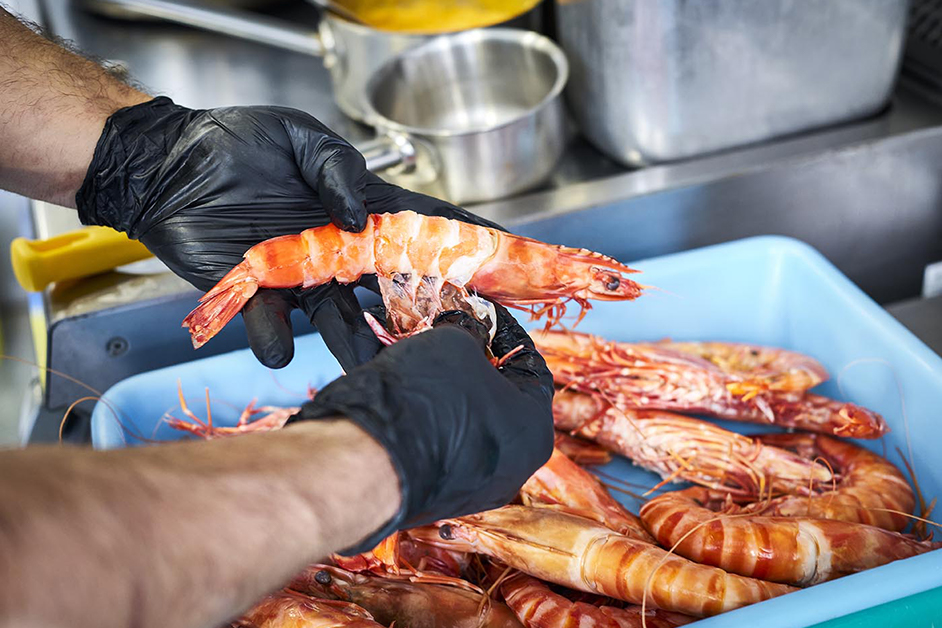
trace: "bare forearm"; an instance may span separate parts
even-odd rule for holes
[[[82,182],[106,119],[117,109],[150,100],[150,96],[134,89],[107,73],[103,68],[36,34],[0,7],[0,155],[0,188],[70,207],[76,206],[74,196]]]
[[[391,518],[399,504],[397,477],[383,448],[348,421],[302,423],[275,433],[248,435],[232,439],[108,452],[38,448],[0,454],[0,583],[0,625],[93,627],[130,626],[212,626],[236,615],[264,593],[277,587],[308,563],[358,542]]]

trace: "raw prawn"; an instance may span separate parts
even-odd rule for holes
[[[367,573],[380,576],[395,575],[425,577],[440,576],[455,579],[462,577],[469,564],[470,556],[462,552],[452,551],[417,541],[411,537],[407,531],[399,531],[387,537],[371,550],[354,556],[343,556],[335,553],[331,557],[332,561],[342,568],[356,573]]]
[[[603,465],[612,461],[612,454],[598,444],[588,440],[574,437],[564,431],[556,430],[554,440],[555,446],[571,460],[580,465]]]
[[[809,393],[775,393],[769,396],[769,408],[776,424],[785,427],[791,427],[848,438],[872,439],[879,438],[890,431],[881,415],[856,404],[834,400],[823,396]]]
[[[362,233],[344,232],[332,224],[264,241],[247,250],[243,260],[199,300],[201,304],[184,319],[183,326],[189,330],[195,348],[200,347],[224,327],[259,288],[310,288],[335,280],[343,284],[354,282],[367,273],[377,275],[394,335],[408,333],[420,328],[443,309],[472,309],[481,317],[482,301],[467,292],[472,291],[507,306],[530,308],[535,316],[548,315],[552,323],[563,316],[566,302],[573,300],[584,310],[590,308],[589,300],[629,300],[639,297],[643,288],[626,277],[633,270],[611,258],[590,251],[546,244],[538,241],[448,219],[404,211],[395,214],[371,214]]]
[[[622,409],[664,410],[707,415],[731,420],[778,425],[848,437],[877,438],[888,430],[881,415],[850,403],[842,403],[800,391],[764,390],[734,372],[725,371],[715,364],[696,355],[654,343],[628,343],[608,341],[595,336],[565,331],[544,331],[533,334],[533,339],[558,384],[570,389],[601,396]]]
[[[812,585],[942,547],[942,543],[921,542],[898,533],[863,524],[807,517],[776,517],[717,514],[717,510],[734,513],[739,509],[727,502],[727,494],[698,487],[661,494],[641,507],[641,518],[662,545],[691,560],[745,576],[802,586]]]
[[[706,421],[658,410],[619,410],[597,397],[568,391],[558,391],[553,400],[554,421],[557,427],[594,441],[606,448],[629,458],[636,464],[659,474],[666,481],[688,481],[712,488],[723,488],[741,497],[756,498],[773,493],[806,493],[809,486],[831,481],[831,473],[825,466],[786,450],[766,445],[756,439],[723,429]]]
[[[738,380],[726,385],[734,395],[746,396],[767,391],[805,391],[827,380],[829,376],[825,368],[814,358],[800,353],[777,348],[730,342],[687,342],[661,341],[654,345],[694,355],[710,362]]]
[[[282,428],[290,417],[297,413],[300,408],[296,407],[284,407],[264,406],[256,409],[253,402],[243,412],[234,427],[213,425],[211,419],[207,422],[202,421],[193,414],[184,409],[184,414],[193,420],[192,422],[170,417],[166,419],[167,424],[174,429],[185,431],[206,439],[211,439],[253,432],[271,431]],[[253,419],[252,416],[262,414],[263,416]]]
[[[348,602],[317,599],[291,590],[284,590],[265,597],[238,620],[231,624],[231,628],[382,628],[381,624],[375,622],[370,614],[358,606]]]
[[[178,382],[178,393],[180,408],[182,414],[190,420],[179,419],[172,416],[165,416],[165,421],[171,428],[187,432],[208,440],[216,438],[254,432],[270,431],[280,429],[285,425],[288,419],[299,411],[300,407],[288,407],[266,406],[256,409],[254,400],[243,410],[238,419],[235,426],[220,426],[213,423],[208,390],[206,392],[206,400],[207,416],[205,421],[200,419],[194,412],[190,410],[182,391],[182,385]],[[312,399],[315,391],[309,389],[308,394]],[[252,418],[259,414],[264,416]]]
[[[764,443],[791,450],[808,459],[821,458],[826,459],[839,474],[839,480],[834,489],[810,496],[783,496],[767,501],[756,502],[745,507],[747,511],[768,516],[805,516],[868,524],[893,531],[900,531],[906,526],[915,507],[914,492],[900,471],[886,459],[855,444],[822,435],[797,434],[765,434],[757,437]]]
[[[376,621],[387,626],[394,625],[401,628],[522,628],[512,611],[505,604],[485,598],[482,593],[463,588],[406,579],[393,576],[379,577],[351,573],[340,568],[315,564],[294,578],[289,587],[310,595],[339,599],[354,603],[368,611]]]
[[[695,618],[662,610],[649,610],[642,616],[641,606],[622,608],[610,606],[597,606],[581,602],[573,602],[564,596],[554,592],[544,583],[523,573],[515,573],[501,584],[501,592],[507,604],[527,628],[567,628],[571,626],[582,628],[671,628],[689,623]]]
[[[331,560],[344,569],[360,573],[371,573],[379,575],[390,574],[400,575],[402,569],[407,567],[403,565],[400,556],[400,532],[394,532],[382,540],[373,549],[350,556],[331,554]]]
[[[596,477],[580,467],[564,455],[559,449],[555,449],[549,461],[529,478],[520,491],[521,497],[526,505],[538,506],[545,504],[560,506],[566,511],[594,520],[619,533],[651,544],[655,540],[648,534],[638,517],[630,513],[609,494]]]
[[[793,587],[734,575],[714,567],[703,566],[667,552],[657,546],[621,535],[589,519],[551,509],[506,506],[499,509],[440,522],[438,543],[445,547],[486,554],[514,568],[541,579],[585,592],[595,593],[638,604],[646,598],[648,606],[697,616],[714,615],[790,592]]]

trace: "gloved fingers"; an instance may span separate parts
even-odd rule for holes
[[[388,330],[387,313],[385,306],[381,304],[378,304],[364,309],[364,313],[369,313],[383,328]]]
[[[361,154],[351,147],[344,145],[338,145],[332,148],[332,152],[323,163],[314,184],[306,171],[304,175],[309,184],[316,190],[325,210],[335,225],[346,231],[359,232],[364,229],[368,215],[363,187],[363,175],[365,171],[365,162]]]
[[[310,289],[296,289],[292,291],[295,295],[299,308],[311,319],[322,304],[332,300],[338,311],[345,321],[351,323],[361,316],[362,309],[354,293],[352,285],[343,285],[334,280],[326,284]]]
[[[365,288],[378,295],[381,293],[376,275],[371,274],[367,275],[363,275],[356,284],[359,286]]]
[[[268,368],[277,369],[286,366],[293,357],[294,347],[290,313],[294,306],[289,292],[263,289],[257,292],[245,305],[242,312],[249,344],[257,359]]]
[[[362,317],[353,323],[348,322],[339,314],[336,304],[332,301],[327,301],[315,311],[312,321],[316,326],[330,352],[334,355],[345,372],[349,372],[356,367],[369,361],[382,349],[383,345]]]
[[[424,215],[445,217],[476,225],[495,229],[507,232],[504,228],[498,224],[437,198],[410,191],[385,181],[373,173],[367,173],[364,177],[364,190],[367,208],[370,213],[395,213],[406,210],[410,210]]]
[[[431,199],[437,201],[437,205],[430,206],[428,212],[424,212],[417,209],[417,212],[429,215],[439,216],[493,229],[504,232],[509,231],[497,223],[482,217],[462,208],[452,205],[446,203],[437,199]]]
[[[333,283],[315,299],[310,298],[305,295],[301,296],[301,307],[318,330],[328,348],[346,372],[372,359],[383,346],[364,318],[363,313],[351,287]],[[381,323],[385,323],[385,310],[374,313]]]
[[[496,357],[502,357],[511,351],[522,345],[525,349],[534,349],[534,343],[526,331],[506,308],[496,302],[492,302],[497,316],[495,335],[491,344],[491,348]]]
[[[550,455],[553,441],[552,412],[548,398],[543,404],[510,382],[489,363],[472,335],[443,321],[438,327],[388,347],[374,359],[328,385],[290,421],[345,417],[362,428],[385,448],[400,480],[401,512],[384,528],[380,537],[405,524],[410,526],[503,504]],[[461,319],[464,315],[448,315],[444,319]]]
[[[543,358],[536,349],[532,340],[524,329],[503,306],[494,303],[497,316],[497,327],[494,338],[491,343],[491,349],[495,356],[502,359],[512,351],[516,351],[501,364],[500,372],[520,389],[541,403],[551,404],[554,392],[553,377]]]
[[[489,340],[489,331],[486,325],[466,312],[458,310],[449,310],[439,314],[433,322],[433,327],[452,326],[461,328],[470,333],[477,343],[483,353],[486,348]]]

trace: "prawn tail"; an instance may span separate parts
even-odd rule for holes
[[[258,290],[258,281],[250,272],[247,263],[243,262],[235,267],[215,286],[200,299],[200,305],[185,317],[182,326],[189,330],[194,348],[198,349],[218,333],[235,315],[239,313],[247,302]]]

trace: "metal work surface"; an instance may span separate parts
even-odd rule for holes
[[[295,107],[307,111],[353,143],[371,139],[374,131],[345,117],[333,102],[329,73],[317,58],[176,25],[119,21],[92,15],[80,9],[77,2],[66,0],[36,0],[44,3],[44,20],[53,34],[73,41],[81,49],[127,68],[132,77],[153,93],[168,95],[183,106],[206,107],[248,104],[271,104]],[[744,169],[769,166],[784,159],[942,124],[942,108],[908,89],[897,89],[887,112],[859,122],[694,160],[631,172],[609,160],[578,137],[573,142],[543,191],[557,194],[548,199],[544,194],[533,200],[529,195],[495,203],[500,214],[521,218],[528,213],[574,208],[571,200],[587,193],[596,194],[615,188],[624,196],[645,193],[677,185],[729,175]],[[273,12],[275,16],[301,24],[316,24],[317,10],[300,1]],[[575,184],[589,183],[589,190]],[[492,210],[478,206],[483,214]]]
[[[933,298],[923,299],[912,299],[889,305],[886,310],[891,314],[937,353],[942,354],[942,295]]]
[[[782,167],[603,204],[584,199],[588,209],[541,217],[534,215],[514,225],[516,232],[537,238],[591,248],[626,261],[739,238],[761,232],[792,235],[815,245],[878,301],[888,302],[919,294],[924,264],[938,259],[942,249],[942,128],[794,162]],[[130,374],[245,345],[239,324],[227,330],[226,335],[194,353],[178,321],[196,302],[196,291],[186,290],[138,304],[133,298],[158,292],[161,282],[180,281],[168,274],[149,277],[150,282],[124,277],[121,284],[131,300],[119,306],[74,317],[60,315],[77,299],[56,289],[53,293],[59,314],[50,334],[50,361],[76,376],[105,378],[95,384],[103,388]],[[47,390],[50,407],[65,403],[81,391],[54,379]],[[98,277],[104,295],[116,295],[115,274]],[[715,277],[717,284],[737,283],[738,276]],[[126,349],[116,355],[111,353],[116,337]]]
[[[586,193],[580,200],[585,209],[549,215],[534,212],[527,221],[513,222],[509,213],[492,212],[487,215],[512,225],[516,232],[547,241],[591,248],[624,260],[655,256],[760,234],[789,235],[813,245],[878,302],[883,304],[919,295],[925,265],[942,257],[942,129],[932,129],[854,147],[794,160],[774,168],[758,169],[735,176],[671,189],[652,194],[618,199],[610,195]],[[736,277],[718,277],[716,281],[735,281]]]
[[[942,259],[942,107],[904,85],[897,88],[888,111],[860,122],[689,161],[631,171],[615,165],[581,140],[574,139],[546,187],[511,199],[472,206],[472,210],[522,233],[554,242],[583,246],[631,260],[759,234],[786,234],[810,243],[882,304],[919,295],[924,264]],[[353,142],[371,139],[373,131],[344,117],[332,100],[329,75],[317,58],[168,24],[120,22],[90,15],[67,2],[46,0],[44,19],[55,34],[75,41],[78,47],[123,65],[146,87],[191,107],[268,103],[303,108]],[[113,272],[96,278],[93,288],[58,287],[45,295],[50,363],[103,389],[124,376],[245,344],[239,327],[195,353],[178,321],[195,303],[196,292],[167,272],[145,276]],[[74,211],[34,203],[33,217],[38,237],[47,237],[79,225]],[[54,379],[46,398],[54,408],[81,395]],[[314,11],[303,3],[289,4],[277,16],[315,23]],[[736,281],[736,277],[717,277],[718,282]]]

